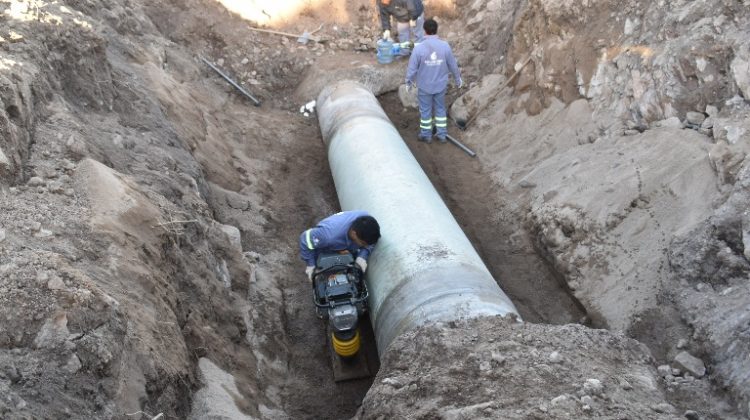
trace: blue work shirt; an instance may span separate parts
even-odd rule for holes
[[[355,257],[363,257],[366,261],[375,245],[362,248],[358,245],[349,237],[348,233],[354,221],[361,216],[368,216],[368,212],[358,210],[337,213],[322,220],[314,227],[303,232],[300,236],[299,242],[301,259],[305,261],[308,266],[315,266],[318,254],[322,252],[333,252],[347,250]]]
[[[457,62],[448,43],[438,38],[438,35],[426,35],[423,41],[415,46],[413,50],[409,61],[406,78],[406,84],[415,83],[419,90],[429,94],[434,94],[442,92],[446,89],[450,72],[454,77],[457,85],[461,85],[461,77]]]

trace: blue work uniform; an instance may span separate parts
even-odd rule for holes
[[[457,62],[448,43],[440,39],[435,35],[427,35],[422,43],[415,46],[409,61],[406,78],[406,84],[416,84],[418,91],[418,95],[420,114],[420,130],[419,137],[426,140],[432,138],[433,111],[434,108],[434,119],[437,135],[442,141],[447,134],[447,111],[445,105],[445,96],[449,76],[452,72],[457,86],[462,84],[461,77]]]
[[[314,227],[303,232],[300,236],[299,242],[301,259],[305,261],[308,266],[315,266],[318,254],[322,252],[331,252],[347,250],[355,257],[361,257],[367,260],[375,245],[372,245],[362,248],[351,239],[348,233],[354,221],[361,216],[370,216],[366,211],[356,210],[337,213],[322,220]]]

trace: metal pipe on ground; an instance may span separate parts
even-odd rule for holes
[[[363,85],[350,81],[341,81],[326,87],[317,98],[317,111],[323,138],[327,146],[328,158],[342,210],[362,209],[371,213],[380,223],[382,237],[369,261],[367,275],[370,294],[370,316],[373,323],[378,349],[380,355],[397,336],[416,327],[435,321],[448,321],[482,316],[518,314],[513,304],[500,288],[484,264],[372,93]]]
[[[255,106],[260,106],[261,102],[246,90],[218,68],[210,62],[204,58],[200,57],[202,61],[212,68],[216,72],[221,76],[241,93],[248,98],[253,102]]]
[[[458,147],[470,156],[472,157],[476,157],[476,153],[470,149],[462,143],[450,135],[446,135],[446,138],[453,144]]]

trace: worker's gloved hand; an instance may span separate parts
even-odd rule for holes
[[[411,20],[410,19],[409,24],[411,28],[415,28],[416,26],[416,20]]]
[[[361,257],[357,257],[355,261],[355,264],[359,266],[359,267],[363,273],[366,271],[367,267],[367,263],[365,259]]]
[[[391,35],[390,30],[386,30],[383,32],[383,36],[382,39],[391,41]]]
[[[413,84],[410,82],[408,81],[405,83],[406,87],[406,92],[409,93],[410,93],[413,87]]]
[[[305,272],[309,280],[312,281],[313,275],[313,274],[315,267],[313,266],[308,266],[307,268],[306,266]]]
[[[456,85],[458,89],[461,89],[464,85],[463,80],[461,79],[459,80],[458,81]]]

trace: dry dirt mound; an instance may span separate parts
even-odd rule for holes
[[[356,418],[373,419],[390,417],[460,419],[486,418],[521,419],[565,419],[586,417],[611,419],[632,418],[668,419],[680,417],[674,407],[666,403],[647,349],[636,341],[604,331],[574,325],[550,326],[517,323],[508,319],[489,318],[422,328],[403,335],[391,344],[382,362],[381,369]]]

